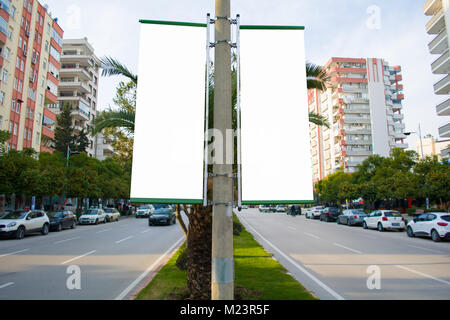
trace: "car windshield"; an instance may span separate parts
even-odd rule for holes
[[[115,210],[111,208],[107,208],[103,210],[107,213],[113,213],[114,211]]]
[[[48,213],[48,216],[51,217],[58,218],[62,218],[63,216],[63,212],[52,212]]]
[[[332,212],[337,212],[340,210],[337,208],[329,208],[329,211]]]
[[[450,215],[445,215],[447,216],[441,216],[441,219],[445,221],[450,222]]]
[[[0,218],[2,219],[9,220],[22,219],[26,216],[27,212],[25,211],[15,211],[7,213],[5,215]]]
[[[97,215],[99,214],[99,210],[93,209],[95,210],[90,210],[84,213],[84,215]]]
[[[365,215],[367,214],[363,211],[353,210],[349,212],[351,213],[349,214],[356,215]]]
[[[154,213],[154,215],[170,215],[170,211],[167,209],[158,209],[160,210],[156,210]]]
[[[151,209],[152,208],[148,205],[144,205],[146,206],[141,206],[139,209],[143,210],[147,209]]]
[[[388,217],[401,217],[401,214],[398,212],[385,212],[385,216]]]

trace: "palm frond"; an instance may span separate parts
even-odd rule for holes
[[[121,63],[117,60],[111,57],[104,57],[100,59],[101,63],[102,72],[102,76],[111,76],[120,75],[124,76],[128,78],[132,81],[137,84],[138,76],[131,72],[125,65]]]
[[[327,85],[330,80],[330,78],[325,69],[321,66],[317,65],[307,62],[306,64],[307,86],[308,89],[317,89],[321,91],[325,91]]]
[[[108,110],[100,114],[93,122],[92,135],[96,135],[103,130],[109,128],[119,128],[124,130],[130,133],[134,133],[135,123],[135,112],[126,110],[121,110],[117,111],[113,110]]]
[[[324,126],[328,128],[330,128],[330,125],[327,119],[322,115],[312,112],[310,112],[309,115],[309,122],[313,123],[319,126]]]

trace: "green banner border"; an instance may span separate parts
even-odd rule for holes
[[[242,30],[305,30],[305,26],[299,26],[267,25],[241,25],[240,28]],[[177,26],[198,27],[206,27],[206,24],[202,23],[183,22],[177,21],[149,20],[142,19],[138,21],[143,24],[149,24],[170,25]]]
[[[242,204],[245,205],[273,205],[286,204],[284,205],[293,204],[313,204],[316,202],[312,200],[300,200],[282,201],[278,200],[272,201],[262,200],[264,201],[242,201]]]
[[[201,199],[174,199],[154,198],[131,198],[130,201],[131,203],[135,203],[156,204],[203,204],[203,200]]]

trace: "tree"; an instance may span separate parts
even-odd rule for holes
[[[75,146],[74,129],[72,125],[71,108],[69,104],[64,104],[60,114],[57,117],[57,121],[55,131],[55,137],[53,141],[55,150],[60,152],[66,156],[67,156],[67,151],[69,147],[71,150],[75,150]]]
[[[73,151],[80,153],[85,152],[89,148],[90,144],[87,133],[84,128],[74,137],[74,147]]]
[[[0,156],[5,153],[6,147],[6,142],[10,139],[11,135],[8,131],[4,130],[0,130]]]

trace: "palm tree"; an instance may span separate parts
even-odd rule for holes
[[[307,62],[306,64],[307,86],[308,90],[312,89],[316,89],[320,91],[325,91],[330,78],[326,71],[323,67]],[[309,116],[309,121],[319,126],[324,126],[330,128],[327,118],[319,114],[310,111]]]
[[[121,63],[117,60],[111,57],[104,57],[100,59],[101,62],[102,76],[110,76],[119,75],[127,77],[132,82],[137,85],[138,76],[131,72],[125,65]]]

